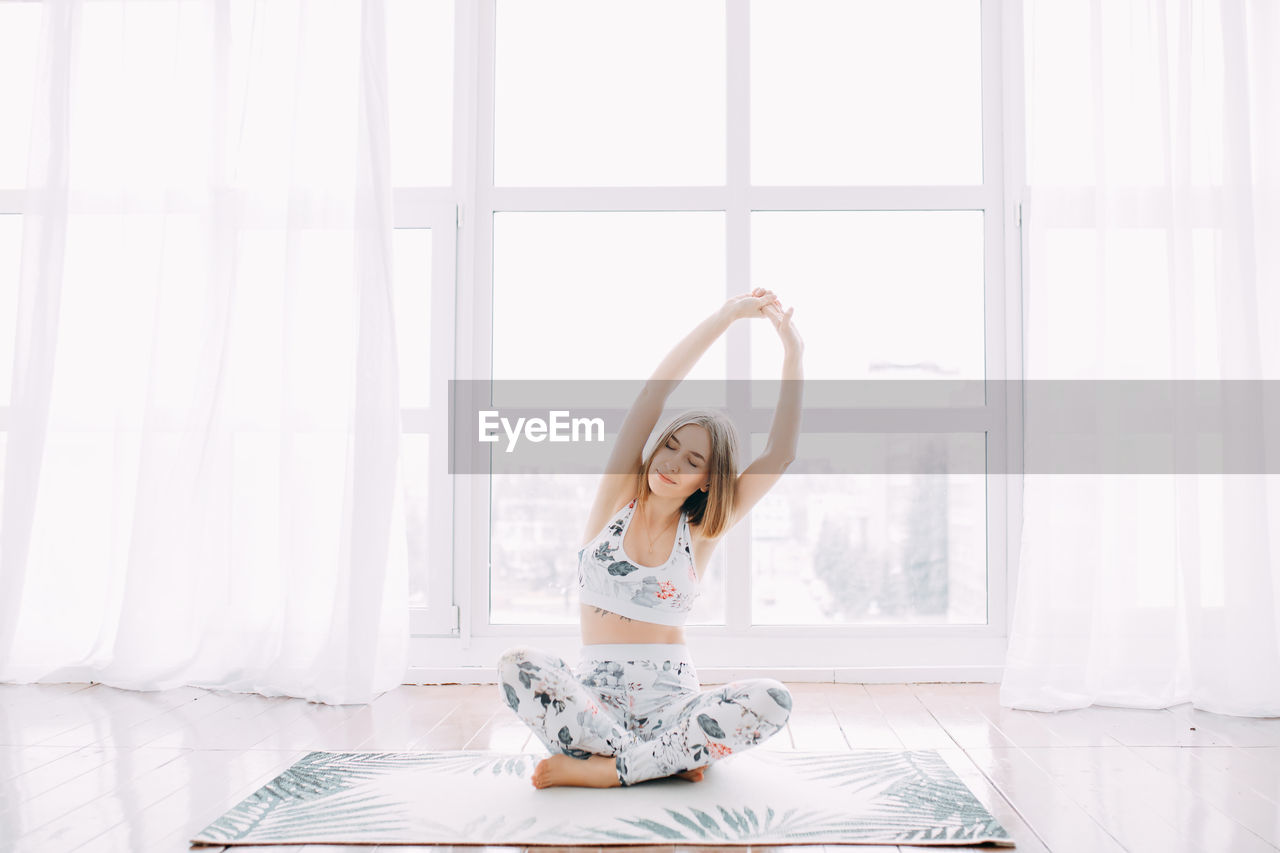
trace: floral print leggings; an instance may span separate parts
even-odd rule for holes
[[[766,740],[785,726],[792,704],[791,694],[782,683],[769,677],[734,681],[704,692],[685,644],[583,644],[576,668],[571,668],[560,655],[528,646],[516,646],[504,652],[498,663],[499,687],[505,702],[552,753],[560,752],[584,760],[595,754],[614,756],[619,781],[624,786],[701,767]]]

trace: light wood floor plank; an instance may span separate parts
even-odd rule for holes
[[[965,689],[969,685],[945,684],[914,684],[913,689],[916,697],[945,730],[953,742],[960,747],[1008,748],[1014,745],[988,718],[965,701]]]
[[[1190,731],[1180,716],[1167,710],[1129,709],[1094,706],[1042,715],[1044,724],[1067,741],[1101,748],[1085,753],[1077,749],[1071,752],[1083,760],[1086,756],[1102,763],[1104,776],[1127,788],[1114,796],[1136,797],[1140,808],[1165,821],[1183,841],[1171,849],[1217,849],[1271,851],[1275,844],[1236,821],[1150,761],[1144,762],[1138,750],[1180,751],[1219,748],[1190,746],[1189,742],[1206,737],[1198,731]]]
[[[135,726],[132,735],[137,745],[188,748],[195,748],[192,744],[180,742],[182,732],[198,728],[217,719],[233,706],[255,694],[237,693],[226,691],[202,690],[189,702],[175,706],[170,712],[145,721]]]
[[[1280,815],[1275,802],[1240,784],[1228,774],[1198,759],[1198,754],[1210,751],[1221,753],[1229,750],[1213,747],[1176,748],[1172,747],[1130,747],[1131,752],[1176,782],[1177,789],[1172,793],[1180,800],[1191,798],[1200,800],[1246,830],[1273,846],[1280,847]]]
[[[344,726],[348,735],[360,730],[366,733],[365,738],[349,737],[356,751],[403,751],[413,739],[440,721],[457,699],[450,693],[441,691],[440,686],[402,685],[379,697],[375,703],[360,710],[350,718],[353,725]]]
[[[57,692],[45,703],[33,701],[24,701],[13,706],[0,705],[0,736],[7,745],[40,745],[49,739],[79,728],[97,717],[95,710],[101,703],[94,698],[101,695],[98,689],[105,686],[95,684],[87,689]]]
[[[899,737],[904,749],[919,750],[952,747],[955,743],[945,730],[924,706],[914,692],[911,685],[901,684],[867,684],[866,689],[868,695],[880,710],[882,716]]]
[[[425,750],[457,750],[468,749],[467,745],[490,718],[497,716],[498,712],[506,709],[498,706],[496,692],[492,686],[472,685],[458,685],[445,688],[458,697],[444,718],[423,735],[415,739],[405,748],[410,751]]]
[[[497,703],[485,701],[483,685],[415,686],[411,707],[384,726],[379,725],[366,740],[360,744],[360,749],[387,749],[391,751],[404,752],[422,748],[414,746],[446,721],[453,728],[483,725],[483,721],[470,720],[462,721],[462,717],[475,717],[476,713],[482,712],[490,718],[498,711]]]
[[[829,704],[850,748],[855,749],[877,748],[898,749],[905,748],[898,734],[885,718],[879,707],[862,684],[833,684],[827,693]]]
[[[41,741],[43,745],[122,747],[141,747],[146,741],[147,725],[163,718],[180,707],[195,703],[206,691],[190,686],[161,691],[136,691],[97,684],[95,691],[85,696],[91,701],[93,709],[84,723]]]
[[[44,762],[6,782],[3,789],[9,794],[0,805],[0,813],[8,812],[18,804],[39,796],[107,762],[111,758],[108,751],[96,748],[59,748],[64,750],[63,756],[53,761]]]
[[[206,691],[205,695],[156,720],[144,724],[145,746],[192,749],[208,748],[213,739],[203,736],[226,727],[229,719],[242,719],[265,711],[269,706],[261,695],[223,691]]]
[[[124,845],[121,849],[165,853],[190,849],[189,838],[304,756],[307,751],[235,750],[229,751],[194,751],[184,758],[187,781],[148,805],[124,823],[114,826],[84,846],[84,851],[97,850],[98,845]],[[234,853],[242,853],[244,847],[230,847]]]
[[[1028,747],[1023,751],[1053,778],[1056,783],[1129,851],[1165,851],[1172,853],[1210,849],[1199,846],[1166,810],[1163,802],[1144,787],[1150,780],[1149,774],[1133,772],[1132,755],[1124,746],[1084,748],[1062,748]]]
[[[1084,745],[1112,746],[1117,743],[1129,746],[1195,746],[1198,732],[1191,732],[1178,717],[1166,710],[1128,709],[1098,706],[1083,709],[1073,709],[1042,715],[1046,726],[1050,727],[1064,739],[1077,746]],[[1095,741],[1088,741],[1090,732],[1098,737]]]
[[[355,751],[397,751],[404,746],[403,740],[394,736],[406,725],[414,725],[414,715],[431,715],[436,707],[447,707],[451,700],[444,694],[422,692],[428,689],[417,685],[402,685],[381,695],[371,704],[364,706],[351,706],[356,709],[335,724],[300,745],[313,750],[338,752]]]
[[[486,748],[483,734],[493,721],[499,719],[505,719],[506,708],[494,709],[491,713],[476,712],[473,717],[473,724],[470,735],[464,740],[462,749],[469,750],[482,750]]]
[[[20,776],[43,767],[76,751],[74,747],[10,746],[0,746],[0,784],[6,783]],[[4,804],[0,802],[0,811],[4,811]]]
[[[158,750],[104,749],[90,760],[104,759],[89,769],[38,795],[23,798],[20,810],[21,818],[18,838],[34,834],[51,825],[62,832],[74,831],[69,827],[77,821],[101,821],[105,818],[98,801],[109,791],[126,784],[134,778],[175,759],[179,754],[172,750]],[[41,834],[55,840],[60,837],[53,829]]]
[[[847,750],[848,746],[842,730],[830,704],[826,684],[808,683],[796,683],[787,686],[792,695],[793,707],[788,722],[795,748],[799,750]]]
[[[533,737],[532,730],[506,708],[507,713],[497,712],[483,725],[473,740],[470,748],[504,752],[519,753],[526,751],[525,744],[532,740],[534,745],[528,751],[547,752],[542,744]]]
[[[208,718],[197,718],[191,726],[177,729],[153,739],[148,745],[160,747],[181,747],[199,750],[244,750],[261,741],[274,729],[268,720],[258,719],[273,708],[291,703],[301,703],[302,700],[279,697],[266,697],[255,694],[243,694],[243,698]]]
[[[315,743],[323,741],[329,734],[345,724],[357,714],[387,714],[393,709],[380,707],[385,695],[369,705],[348,705],[336,706],[319,703],[293,700],[293,708],[271,708],[254,718],[266,734],[262,739],[250,745],[250,749],[301,750],[312,751]]]
[[[1229,745],[1239,747],[1280,747],[1280,717],[1262,718],[1240,717],[1213,713],[1197,709],[1188,702],[1169,707],[1168,712],[1183,720],[1187,729],[1195,728],[1197,732],[1208,733]],[[1196,745],[1208,745],[1198,741]]]
[[[1141,770],[1145,777],[1138,782],[1154,811],[1174,826],[1176,831],[1188,841],[1187,849],[1242,851],[1246,853],[1274,853],[1280,840],[1280,826],[1276,826],[1274,814],[1269,821],[1249,815],[1246,803],[1224,802],[1204,787],[1198,778],[1189,786],[1187,778],[1143,757],[1143,751],[1149,758],[1155,751],[1184,752],[1188,750],[1170,747],[1124,748],[1122,755],[1135,778]],[[1121,752],[1110,753],[1118,758]]]
[[[1245,793],[1255,793],[1280,807],[1280,748],[1262,747],[1249,748],[1205,749],[1185,750],[1195,761],[1213,770],[1225,774],[1238,789]]]
[[[1001,794],[1034,830],[1036,834],[1050,850],[1063,852],[1084,851],[1091,853],[1120,853],[1125,850],[1121,843],[1085,810],[1073,795],[1058,784],[1056,779],[1043,769],[1020,748],[986,748],[972,747],[965,750]],[[1024,838],[1014,835],[1016,843],[1021,846]]]
[[[998,731],[1008,741],[1022,747],[1037,746],[1071,746],[1072,742],[1065,740],[1046,724],[1046,720],[1051,714],[1008,708],[999,704],[999,684],[973,684],[962,684],[954,694],[957,702],[987,718],[989,724]]]
[[[62,796],[57,805],[74,803],[74,807],[52,820],[34,819],[18,841],[34,849],[55,849],[70,850],[110,831],[123,822],[127,823],[147,812],[152,804],[200,784],[212,774],[203,769],[200,778],[191,773],[176,775],[173,770],[194,764],[206,766],[211,755],[194,750],[118,750],[119,755],[98,771],[85,775],[84,783],[51,792]],[[276,758],[265,752],[244,752],[242,761],[265,763]],[[163,768],[162,776],[151,779],[169,780],[168,784],[146,784],[140,787],[140,782],[158,768]],[[162,760],[138,764],[153,753],[166,753]],[[140,766],[147,769],[136,772]]]

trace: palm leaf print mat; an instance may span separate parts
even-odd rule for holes
[[[756,749],[713,762],[699,783],[679,778],[654,779],[631,786],[602,789],[563,787],[535,789],[530,780],[534,768],[547,754],[520,754],[486,751],[382,752],[311,752],[198,833],[190,842],[201,845],[317,844],[636,845],[890,844],[1015,846],[1009,835],[935,750],[869,749],[833,752]]]

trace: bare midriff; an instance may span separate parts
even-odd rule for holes
[[[683,627],[666,625],[636,620],[587,604],[580,604],[581,629],[583,645],[615,643],[685,643]]]

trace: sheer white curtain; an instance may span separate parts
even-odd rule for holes
[[[1269,0],[1109,0],[1089,3],[1025,0],[1030,257],[1026,259],[1026,376],[1036,379],[1280,379],[1280,6]],[[1025,479],[1024,525],[1012,629],[999,702],[1014,709],[1053,710],[1099,705],[1159,709],[1189,701],[1198,709],[1241,716],[1280,716],[1280,488],[1273,474],[1051,476],[1030,472]],[[1267,422],[1264,435],[1280,433],[1280,423]]]
[[[402,682],[407,662],[407,559],[397,467],[400,417],[391,284],[391,208],[385,41],[381,0],[184,0],[180,2],[67,0],[43,3],[22,241],[16,341],[0,525],[0,681],[93,681],[141,691],[191,685],[332,703],[365,703]]]

